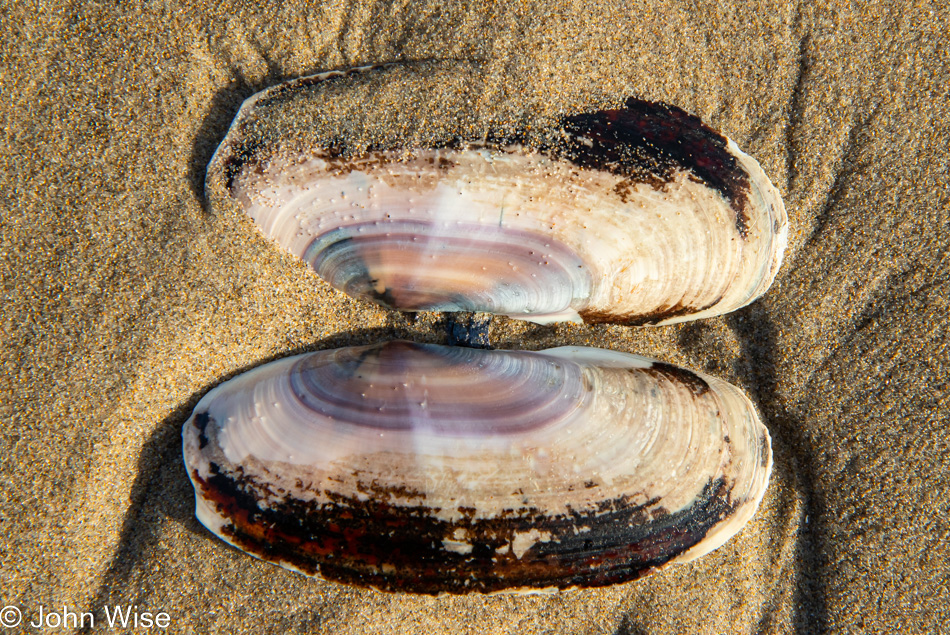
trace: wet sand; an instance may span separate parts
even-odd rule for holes
[[[196,4],[173,10],[159,3],[11,6],[1,14],[0,115],[6,151],[0,154],[3,327],[0,390],[0,600],[21,610],[24,625],[50,609],[93,613],[95,632],[107,630],[106,606],[169,614],[169,632],[510,633],[936,632],[950,622],[950,438],[948,317],[950,224],[948,8],[938,4],[875,3],[860,9],[815,9],[805,5],[653,2],[619,7],[609,2],[471,3],[463,8],[421,1],[401,4],[277,4],[262,9]],[[542,596],[430,597],[390,594],[311,580],[248,557],[216,540],[193,518],[193,494],[181,460],[180,428],[198,399],[217,383],[254,366],[296,352],[397,337],[444,341],[439,315],[422,314],[414,320],[343,297],[265,240],[241,215],[209,206],[203,194],[204,169],[243,99],[286,78],[362,64],[414,60],[478,61],[482,88],[469,113],[477,122],[550,115],[582,106],[616,105],[627,95],[675,103],[720,129],[758,160],[785,197],[792,229],[786,261],[771,292],[756,303],[725,317],[654,329],[566,325],[546,327],[496,319],[490,336],[497,347],[530,348],[579,343],[635,352],[714,374],[743,388],[757,404],[772,434],[776,462],[772,483],[757,517],[736,538],[708,557],[626,585]]]

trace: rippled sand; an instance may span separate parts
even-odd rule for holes
[[[613,2],[470,3],[463,9],[421,1],[409,3],[281,5],[253,10],[201,3],[174,10],[158,2],[65,5],[12,3],[0,13],[0,119],[2,123],[0,245],[3,292],[0,397],[0,601],[19,608],[25,623],[51,608],[93,613],[96,631],[107,628],[106,605],[169,614],[171,632],[584,633],[888,631],[933,632],[950,621],[950,438],[948,318],[950,225],[948,8],[940,4],[878,3],[849,11],[780,4],[653,2],[621,9]],[[773,436],[777,468],[760,513],[738,537],[710,556],[628,585],[548,596],[428,597],[390,595],[310,580],[252,559],[214,539],[192,516],[192,491],[181,460],[180,428],[195,403],[210,387],[243,370],[289,353],[400,336],[440,342],[445,336],[438,316],[422,314],[414,321],[342,297],[266,241],[240,216],[205,208],[203,170],[243,98],[285,78],[372,62],[449,58],[483,61],[483,90],[470,105],[473,117],[502,120],[618,103],[626,94],[675,103],[720,128],[760,162],[785,197],[792,229],[786,263],[766,298],[728,317],[646,330],[612,327],[540,327],[500,320],[491,327],[495,345],[524,348],[580,343],[633,351],[721,376],[745,389],[759,406]]]

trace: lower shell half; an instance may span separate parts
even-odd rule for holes
[[[606,585],[636,579],[672,562],[685,562],[720,547],[749,521],[763,496],[771,468],[770,438],[746,395],[721,380],[642,357],[597,349],[570,347],[537,352],[487,351],[396,341],[380,345],[313,352],[267,364],[217,386],[202,399],[183,429],[185,463],[196,490],[196,517],[217,536],[252,555],[311,576],[386,590],[433,594],[512,591],[521,592]]]

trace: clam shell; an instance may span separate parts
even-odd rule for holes
[[[566,347],[537,352],[489,351],[396,341],[379,345],[322,351],[271,362],[217,386],[201,400],[183,429],[185,463],[196,492],[196,514],[202,523],[225,541],[257,557],[309,575],[387,590],[434,594],[534,590],[605,585],[635,579],[669,563],[689,561],[722,545],[751,518],[766,488],[771,466],[770,439],[749,400],[740,390],[720,380],[643,357],[590,348]]]
[[[208,187],[217,197],[236,201],[266,236],[303,261],[337,289],[396,309],[492,312],[539,322],[566,320],[630,324],[662,324],[718,315],[746,305],[767,290],[779,269],[787,237],[787,219],[782,199],[757,162],[722,134],[675,106],[630,99],[622,108],[576,113],[550,121],[541,132],[517,127],[500,130],[459,120],[456,134],[441,132],[386,138],[367,120],[357,132],[332,129],[347,124],[346,113],[335,119],[324,114],[349,94],[357,95],[351,114],[392,84],[400,90],[384,94],[395,110],[411,108],[398,102],[437,80],[451,86],[452,71],[433,81],[434,71],[393,66],[303,77],[256,94],[245,102],[208,169]],[[447,109],[466,100],[454,93],[442,97]]]

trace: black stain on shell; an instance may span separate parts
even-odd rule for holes
[[[608,585],[642,577],[700,542],[714,526],[733,513],[736,508],[724,479],[710,480],[691,506],[673,513],[661,507],[656,499],[638,505],[626,496],[602,502],[595,511],[575,511],[551,516],[531,507],[505,511],[492,519],[476,519],[474,508],[465,508],[457,521],[435,519],[432,509],[419,505],[393,505],[399,493],[378,491],[365,501],[339,496],[331,503],[320,504],[274,495],[267,486],[240,474],[228,474],[212,463],[210,476],[203,480],[195,470],[192,477],[203,495],[231,522],[222,531],[243,549],[271,562],[287,564],[307,573],[336,581],[392,591],[406,591],[426,594],[488,592],[514,588],[587,587]],[[519,536],[526,537],[525,551],[518,556],[511,547]]]
[[[692,371],[662,362],[654,362],[650,368],[644,371],[661,375],[689,388],[693,395],[697,396],[701,396],[710,391],[709,384],[701,377]]]
[[[237,146],[230,146],[230,152],[226,153],[222,162],[222,168],[226,186],[233,195],[234,187],[234,181],[247,169],[252,169],[258,172],[262,172],[262,167],[258,158],[259,153],[265,145],[259,142],[246,141]]]
[[[710,302],[696,306],[679,303],[672,305],[658,308],[647,313],[633,314],[619,314],[604,310],[597,311],[589,310],[582,310],[577,313],[586,324],[599,324],[603,323],[616,324],[627,326],[644,326],[655,325],[670,319],[695,314],[713,307],[721,301],[724,296],[720,295]]]
[[[626,326],[644,326],[657,324],[669,319],[694,314],[708,307],[697,307],[680,304],[672,306],[659,308],[648,313],[629,315],[618,314],[605,310],[582,310],[577,313],[586,324],[618,324]]]
[[[413,155],[408,154],[404,157],[393,154],[401,148],[390,148],[382,146],[371,146],[364,150],[358,151],[349,151],[342,139],[328,146],[314,156],[326,162],[326,172],[333,177],[343,177],[353,172],[369,172],[374,170],[392,175],[393,169],[402,162],[416,159]],[[427,162],[432,168],[441,172],[445,172],[456,166],[455,162],[445,157],[430,157]]]
[[[405,500],[412,499],[425,500],[425,493],[419,490],[403,485],[395,485],[384,486],[375,481],[367,485],[362,483],[357,488],[360,493],[368,495],[380,500],[391,498],[395,500]]]
[[[634,184],[644,183],[655,189],[664,189],[674,178],[678,170],[685,170],[692,179],[717,191],[730,203],[736,215],[735,222],[737,231],[743,239],[747,237],[749,218],[746,208],[750,189],[749,176],[736,157],[728,150],[726,137],[704,123],[698,118],[675,106],[629,98],[625,108],[572,115],[562,119],[562,128],[569,136],[564,143],[555,147],[555,153],[581,167],[607,171],[625,178],[614,189],[623,201]]]
[[[204,412],[194,415],[194,426],[197,428],[198,432],[199,449],[203,449],[208,445],[209,440],[206,434],[206,429],[210,421],[210,418],[207,412]]]

